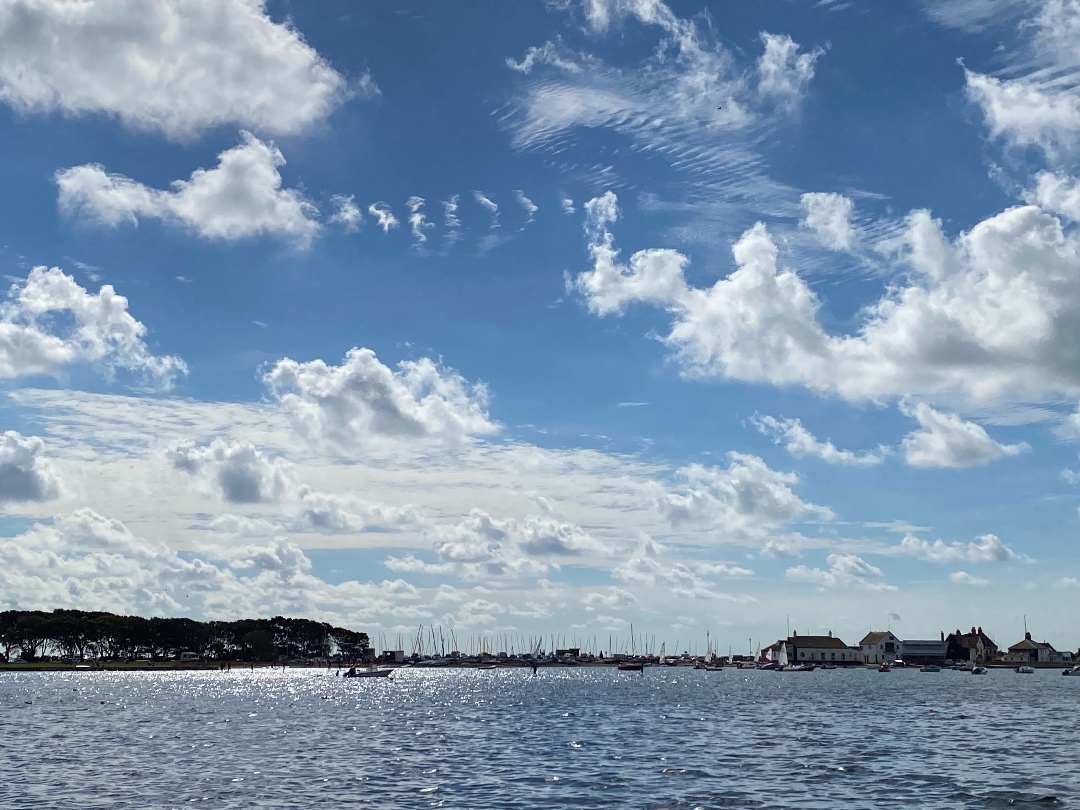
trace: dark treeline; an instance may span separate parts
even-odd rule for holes
[[[0,643],[6,662],[17,652],[26,661],[34,661],[52,653],[76,659],[128,660],[147,657],[153,660],[176,658],[183,652],[194,653],[203,661],[262,661],[325,658],[336,654],[347,660],[360,660],[368,654],[369,640],[366,634],[310,620],[279,617],[264,619],[201,622],[185,618],[149,618],[72,610],[51,611],[0,611]]]

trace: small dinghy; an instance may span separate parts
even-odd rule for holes
[[[1027,666],[1023,666],[1017,667],[1015,671],[1019,674],[1035,674],[1035,668],[1031,666]]]

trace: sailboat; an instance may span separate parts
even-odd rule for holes
[[[793,664],[789,663],[789,658],[786,645],[781,646],[779,658],[779,667],[778,671],[785,672],[806,672],[813,671],[815,665],[809,664]]]

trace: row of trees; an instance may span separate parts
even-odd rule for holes
[[[339,654],[347,660],[360,660],[368,655],[369,641],[367,634],[309,620],[280,617],[222,622],[201,622],[185,618],[148,618],[72,610],[51,611],[0,611],[0,644],[6,661],[11,661],[16,652],[26,661],[34,661],[52,653],[81,660],[92,658],[115,660],[148,656],[154,660],[178,657],[181,652],[195,652],[201,660],[226,661],[258,661],[324,658]]]

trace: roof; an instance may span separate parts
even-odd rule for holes
[[[864,637],[860,643],[860,645],[867,645],[879,643],[884,637],[891,635],[891,631],[885,631],[881,632],[870,632]]]
[[[836,637],[830,636],[793,636],[786,640],[796,648],[840,649],[848,650],[848,646],[843,641]]]
[[[1035,642],[1029,639],[1026,639],[1014,645],[1013,645],[1008,648],[1010,652],[1015,651],[1031,650],[1048,649],[1057,652],[1048,642]]]
[[[904,640],[903,645],[905,654],[910,651],[914,652],[919,650],[934,651],[945,651],[947,647],[947,642],[936,639],[931,640]]]
[[[996,644],[984,633],[977,632],[975,633],[951,634],[947,637],[947,641],[951,642],[962,648],[976,648],[980,639],[981,639],[983,646],[989,648],[998,649]]]

